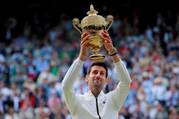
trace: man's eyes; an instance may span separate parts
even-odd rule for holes
[[[92,74],[98,74],[98,71],[96,70],[92,72],[94,73]]]
[[[104,72],[100,72],[96,70],[92,72],[94,73],[92,74],[96,74],[100,73],[100,75],[104,75]]]
[[[104,75],[104,72],[101,72],[100,75]]]

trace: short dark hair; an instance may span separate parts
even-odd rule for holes
[[[88,75],[91,71],[91,68],[94,66],[99,66],[104,67],[104,68],[106,71],[106,78],[108,75],[108,68],[106,63],[104,62],[93,62],[88,68],[87,73]]]

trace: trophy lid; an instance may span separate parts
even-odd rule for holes
[[[89,16],[84,17],[81,21],[82,30],[84,27],[93,26],[99,27],[106,26],[106,22],[104,17],[100,15],[97,15],[98,13],[94,8],[92,4],[90,6],[90,11],[87,12],[87,15]]]

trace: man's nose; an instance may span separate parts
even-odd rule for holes
[[[100,77],[100,73],[97,73],[96,76],[97,79],[101,78]]]
[[[96,75],[96,76],[100,76],[100,72],[99,71]]]

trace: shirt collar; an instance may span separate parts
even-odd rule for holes
[[[90,98],[94,97],[95,99],[95,97],[91,91],[90,89],[87,93],[87,94],[89,97]],[[103,91],[102,90],[98,96],[98,98],[103,97],[105,95]]]

